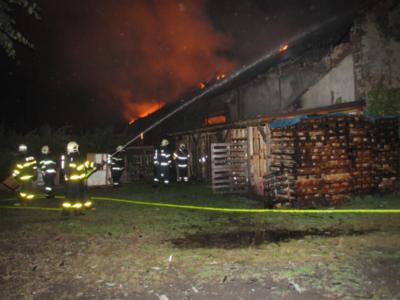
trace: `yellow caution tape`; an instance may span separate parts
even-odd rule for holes
[[[5,206],[1,205],[0,208],[15,209],[21,209],[38,210],[56,211],[61,211],[61,208],[50,208],[44,207],[26,206]]]
[[[208,211],[232,213],[278,213],[301,214],[341,214],[345,213],[380,214],[400,214],[400,209],[264,209],[228,208],[212,207],[202,206],[184,205],[155,202],[150,202],[106,197],[90,197],[94,200],[107,201],[139,205],[159,207],[165,207],[182,209],[195,210]],[[32,209],[39,210],[49,210],[58,211],[62,208],[29,207],[27,206],[0,206],[0,208]],[[65,199],[61,196],[56,196],[56,199]]]
[[[154,202],[148,202],[133,200],[120,199],[116,198],[100,197],[92,197],[93,200],[111,201],[116,202],[127,203],[131,204],[152,206],[177,208],[195,210],[211,211],[215,211],[231,213],[280,213],[303,214],[321,214],[344,213],[380,213],[382,214],[393,213],[397,214],[400,213],[400,209],[247,209],[229,208],[207,207],[201,206],[183,205],[173,204]]]

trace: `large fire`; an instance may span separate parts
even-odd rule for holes
[[[146,99],[162,99],[166,102],[175,101],[182,95],[202,82],[199,88],[205,88],[210,78],[221,69],[228,73],[235,68],[236,62],[223,54],[229,52],[232,43],[231,39],[224,34],[215,30],[207,12],[207,0],[182,0],[138,1],[120,0],[117,4],[112,1],[94,1],[95,12],[85,16],[85,22],[92,26],[70,25],[63,36],[60,47],[66,51],[63,60],[70,69],[68,74],[77,74],[69,78],[79,84],[85,83],[85,88],[90,88],[92,93],[97,94],[96,111],[102,110],[109,114],[111,108],[118,109],[127,121],[144,115],[161,106],[157,101],[150,101]],[[83,36],[84,38],[76,42],[76,36]],[[219,74],[217,80],[223,79],[224,75]]]
[[[165,105],[165,101],[142,101],[144,102],[135,103],[131,102],[127,102],[127,106],[124,115],[127,120],[128,118],[129,124],[133,124],[137,119],[146,117],[147,116],[156,111]]]

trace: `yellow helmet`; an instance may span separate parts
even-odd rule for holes
[[[72,141],[67,144],[67,154],[70,154],[79,152],[79,146],[77,142],[73,141]]]
[[[24,144],[20,144],[18,147],[18,151],[22,153],[27,152],[28,149],[26,145]]]
[[[44,145],[41,149],[41,153],[44,154],[49,154],[50,150],[49,146],[48,145]]]

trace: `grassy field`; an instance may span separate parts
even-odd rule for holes
[[[13,205],[12,195],[3,192],[1,197],[0,242],[0,299],[74,299],[79,298],[116,299],[231,299],[325,299],[349,298],[395,299],[400,297],[400,214],[290,214],[268,213],[231,213],[120,203],[107,200],[96,201],[96,209],[78,217],[62,217],[60,211],[6,208]],[[177,185],[155,189],[145,184],[130,184],[119,189],[97,188],[90,190],[92,196],[108,197],[169,204],[232,208],[261,208],[260,203],[242,196],[213,195],[208,186],[197,184],[187,186]],[[378,195],[352,200],[343,208],[400,208],[400,195]],[[33,201],[32,207],[59,208],[59,200],[41,200]]]

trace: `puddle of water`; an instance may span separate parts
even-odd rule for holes
[[[307,236],[314,236],[331,237],[357,235],[362,235],[371,232],[371,230],[367,231],[359,230],[350,230],[328,229],[325,230],[313,229],[301,231],[270,230],[250,231],[241,231],[225,233],[199,233],[185,236],[184,238],[181,238],[170,240],[175,247],[188,249],[201,248],[213,248],[213,247],[230,249],[260,245],[264,243],[275,243],[286,242],[290,240],[302,239]]]

